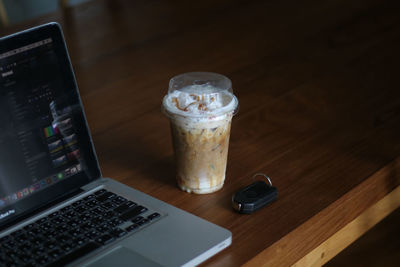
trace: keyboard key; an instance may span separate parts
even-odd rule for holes
[[[44,256],[41,256],[36,259],[36,263],[40,265],[47,265],[45,264],[49,263],[50,259],[47,255],[42,255]]]
[[[32,223],[30,224],[29,224],[22,228],[26,231],[28,231],[35,227],[35,225],[36,224]]]
[[[62,213],[60,211],[57,211],[52,213],[48,216],[51,220],[52,219],[60,215]]]
[[[55,238],[57,241],[58,242],[62,244],[66,243],[72,238],[69,236],[64,234],[60,234],[62,235],[59,235],[56,237]]]
[[[120,225],[124,223],[124,221],[118,218],[115,218],[113,219],[107,223],[113,227],[119,226]]]
[[[106,235],[102,235],[102,236],[95,239],[96,242],[101,244],[105,245],[113,241],[114,239],[114,237],[108,234],[104,234]]]
[[[133,219],[132,220],[133,223],[137,223],[143,219],[145,218],[141,216],[138,216]]]
[[[4,243],[11,240],[11,236],[10,235],[6,235],[8,236],[5,236],[1,238],[0,239],[0,243]]]
[[[100,247],[95,243],[91,242],[80,248],[67,254],[66,254],[55,261],[48,266],[62,266],[66,265],[83,256]]]
[[[95,223],[94,225],[91,221],[88,221],[84,223],[80,226],[81,229],[87,231],[93,229],[95,227]]]
[[[93,209],[92,208],[91,212],[96,214],[101,215],[105,212],[105,210],[99,207],[97,207]]]
[[[54,258],[59,258],[62,254],[61,250],[57,249],[55,249],[51,251],[47,254],[51,257]]]
[[[119,196],[115,198],[111,201],[114,203],[120,205],[125,202],[127,202],[127,199],[121,196]]]
[[[156,212],[152,214],[147,217],[149,220],[153,220],[161,216],[159,213]]]
[[[70,219],[76,216],[77,214],[74,210],[70,210],[62,215],[64,216],[64,217],[68,219]]]
[[[99,205],[99,201],[95,200],[97,199],[93,199],[85,203],[85,205],[91,208],[96,206]]]
[[[50,222],[46,222],[42,224],[41,223],[41,228],[43,231],[47,231],[52,228],[53,228],[53,226]]]
[[[78,249],[70,253],[66,254],[55,261],[49,266],[62,266],[66,265],[83,256],[84,256],[89,253],[100,247],[99,245],[93,242],[90,242]]]
[[[4,248],[13,249],[15,246],[16,248],[17,243],[13,240],[9,240],[9,241],[2,243],[2,245]]]
[[[109,201],[107,202],[103,202],[101,206],[103,208],[106,210],[108,210],[116,208],[118,205],[113,202]]]
[[[15,238],[16,237],[20,235],[26,231],[22,229],[20,229],[16,231],[11,234],[11,236]]]
[[[74,239],[73,242],[75,244],[79,246],[81,246],[85,244],[86,243],[87,243],[86,239],[82,237],[78,237]]]
[[[67,219],[63,217],[59,216],[61,217],[57,217],[53,218],[53,220],[51,222],[52,224],[57,225],[61,224],[66,222]]]
[[[27,244],[23,244],[19,246],[18,249],[18,250],[23,251],[27,251],[31,249],[31,246]]]
[[[131,207],[136,206],[136,203],[132,202],[133,201],[129,201],[125,203],[114,209],[114,211],[121,214],[122,213],[130,209]]]
[[[55,237],[57,234],[54,229],[53,227],[52,229],[50,229],[47,231],[42,233],[45,238],[47,239],[51,239],[55,238]]]
[[[130,232],[140,227],[138,226],[140,225],[134,224],[132,225],[131,225],[124,229],[127,231]]]
[[[80,217],[79,215],[79,219],[83,222],[89,221],[92,217],[89,213],[86,213],[82,214]]]
[[[140,227],[141,226],[150,222],[151,221],[147,219],[143,219],[137,223]]]
[[[91,200],[95,198],[95,195],[93,194],[91,194],[82,199],[86,202],[89,202],[87,201]]]
[[[18,266],[13,262],[11,261],[13,260],[6,258],[8,259],[6,259],[2,261],[0,261],[1,266],[8,266],[6,267],[11,266]]]
[[[103,214],[103,215],[106,219],[110,219],[118,215],[114,212],[112,211],[108,211]]]
[[[46,222],[48,222],[49,218],[45,217],[40,219],[36,222],[39,224],[42,224]]]
[[[82,205],[84,201],[82,200],[77,200],[79,201],[75,201],[72,205],[73,207],[77,207],[81,205],[81,203]]]
[[[27,237],[26,234],[21,234],[17,236],[13,239],[17,242],[20,243],[25,243],[27,241]]]
[[[65,252],[63,253],[67,253],[73,249],[71,245],[67,243],[63,244],[59,247]]]
[[[75,228],[74,230],[69,231],[69,234],[74,237],[76,237],[80,235],[82,233],[80,229],[79,228]]]
[[[23,262],[25,263],[29,263],[32,259],[31,255],[30,255],[27,253],[23,253],[19,255],[19,259]]]
[[[38,246],[44,242],[44,239],[40,237],[36,237],[32,239],[31,242],[33,244]]]
[[[74,210],[79,214],[86,212],[88,209],[88,207],[83,205],[77,207],[76,206]]]
[[[7,256],[10,258],[16,258],[17,257],[17,253],[11,250],[7,251]]]
[[[108,191],[104,189],[100,189],[102,190],[99,190],[94,193],[95,195],[99,195],[104,193]]]
[[[37,236],[43,232],[43,230],[40,230],[42,229],[36,226],[34,227],[36,228],[33,228],[28,231],[27,230],[27,235],[30,236]]]
[[[113,229],[110,233],[114,236],[117,237],[121,237],[127,234],[127,232],[119,228],[117,228]]]
[[[42,247],[37,246],[33,249],[32,249],[31,253],[36,256],[39,256],[46,252],[44,248]]]
[[[69,225],[65,224],[60,224],[62,225],[58,225],[55,229],[55,231],[59,234],[61,234],[71,229],[71,227]]]
[[[92,239],[93,240],[99,236],[101,235],[98,231],[94,230],[91,230],[91,231],[85,234],[85,235],[88,239]]]
[[[94,213],[94,216],[91,221],[93,224],[98,225],[105,223],[107,221],[103,216],[99,215],[96,214],[98,213]]]
[[[97,227],[96,230],[101,233],[103,233],[109,231],[110,228],[108,224],[106,223],[102,225]]]
[[[56,243],[54,242],[48,242],[44,244],[44,247],[48,249],[54,249],[56,247]]]
[[[69,224],[71,228],[77,227],[80,223],[80,220],[76,219],[73,219],[68,222],[67,221],[68,226]]]
[[[121,213],[120,219],[126,221],[132,219],[134,217],[135,217],[148,210],[148,209],[142,206],[136,206],[129,209],[129,210],[122,214]]]
[[[96,198],[99,202],[103,202],[107,200],[112,199],[116,197],[116,194],[111,192],[107,192],[103,194],[96,197],[98,198]]]
[[[64,214],[72,209],[72,206],[69,205],[65,207],[60,210],[61,214]]]

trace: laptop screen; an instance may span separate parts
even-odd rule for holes
[[[100,177],[100,173],[89,133],[68,55],[59,26],[53,23],[4,38],[0,40],[0,220],[0,224],[39,208],[53,200],[78,188],[94,179]]]

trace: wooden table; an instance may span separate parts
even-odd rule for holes
[[[311,265],[325,262],[400,205],[400,123],[399,52],[400,42],[399,1],[379,0],[343,1],[163,1],[95,0],[2,30],[1,35],[41,23],[55,20],[62,24],[104,176],[111,177],[228,229],[233,233],[233,245],[206,262],[204,266]],[[240,100],[240,112],[233,119],[226,184],[220,192],[207,195],[194,195],[181,192],[175,184],[173,153],[168,120],[160,111],[162,97],[166,94],[169,78],[187,71],[209,71],[221,73],[232,79],[234,92]],[[251,215],[240,215],[231,208],[231,196],[238,189],[252,182],[252,175],[258,172],[269,174],[280,193],[276,202]]]

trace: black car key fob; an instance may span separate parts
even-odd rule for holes
[[[272,184],[267,176],[264,175],[270,183],[270,185],[263,181],[256,181],[248,186],[239,190],[234,194],[232,198],[232,202],[234,209],[240,213],[249,214],[265,206],[275,200],[276,200],[278,193],[277,188],[272,186]]]

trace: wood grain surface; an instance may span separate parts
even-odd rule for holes
[[[2,35],[49,21],[58,21],[63,28],[104,176],[113,178],[228,229],[233,233],[233,245],[206,262],[204,266],[276,265],[283,266],[295,263],[394,189],[400,184],[399,152],[400,118],[399,62],[400,32],[399,2],[391,0],[265,1],[163,1],[96,0],[0,30]],[[169,121],[160,111],[162,97],[166,94],[169,78],[188,71],[210,71],[223,74],[232,79],[234,92],[240,103],[240,111],[233,119],[226,182],[222,190],[208,195],[193,195],[182,192],[176,187]],[[240,215],[231,208],[231,196],[238,189],[252,182],[251,176],[259,171],[268,174],[280,193],[277,201],[251,215]]]
[[[362,213],[355,219],[335,233],[318,246],[309,253],[294,264],[293,267],[310,266],[320,266],[326,263],[330,260],[336,261],[336,255],[342,251],[347,249],[348,246],[354,242],[356,244],[362,241],[361,236],[370,234],[369,230],[384,218],[394,211],[396,208],[400,206],[400,187],[397,188]],[[379,240],[382,241],[378,244],[371,246],[371,243],[363,246],[370,250],[369,255],[374,256],[376,252],[385,250],[385,243],[394,243],[393,240],[398,240],[397,236],[388,237],[387,235],[386,240]],[[370,266],[377,266],[375,262],[380,261],[387,263],[379,266],[397,266],[399,261],[396,260],[398,252],[391,257],[386,254],[386,256],[375,261],[374,261],[373,265],[367,264]],[[349,258],[348,266],[366,266],[365,259]],[[395,233],[397,232],[398,224],[394,224],[389,228]],[[336,216],[341,212],[336,212],[335,215]],[[392,259],[392,265],[388,264]],[[309,236],[315,236],[315,232],[313,234]],[[351,196],[354,192],[350,192]],[[396,249],[400,249],[399,245]]]
[[[400,241],[398,237],[400,234],[400,228],[398,227],[400,224],[400,209],[397,209],[386,218],[379,223],[359,239],[326,264],[325,267],[362,266],[368,267],[381,266],[393,267],[398,266],[400,259]]]

